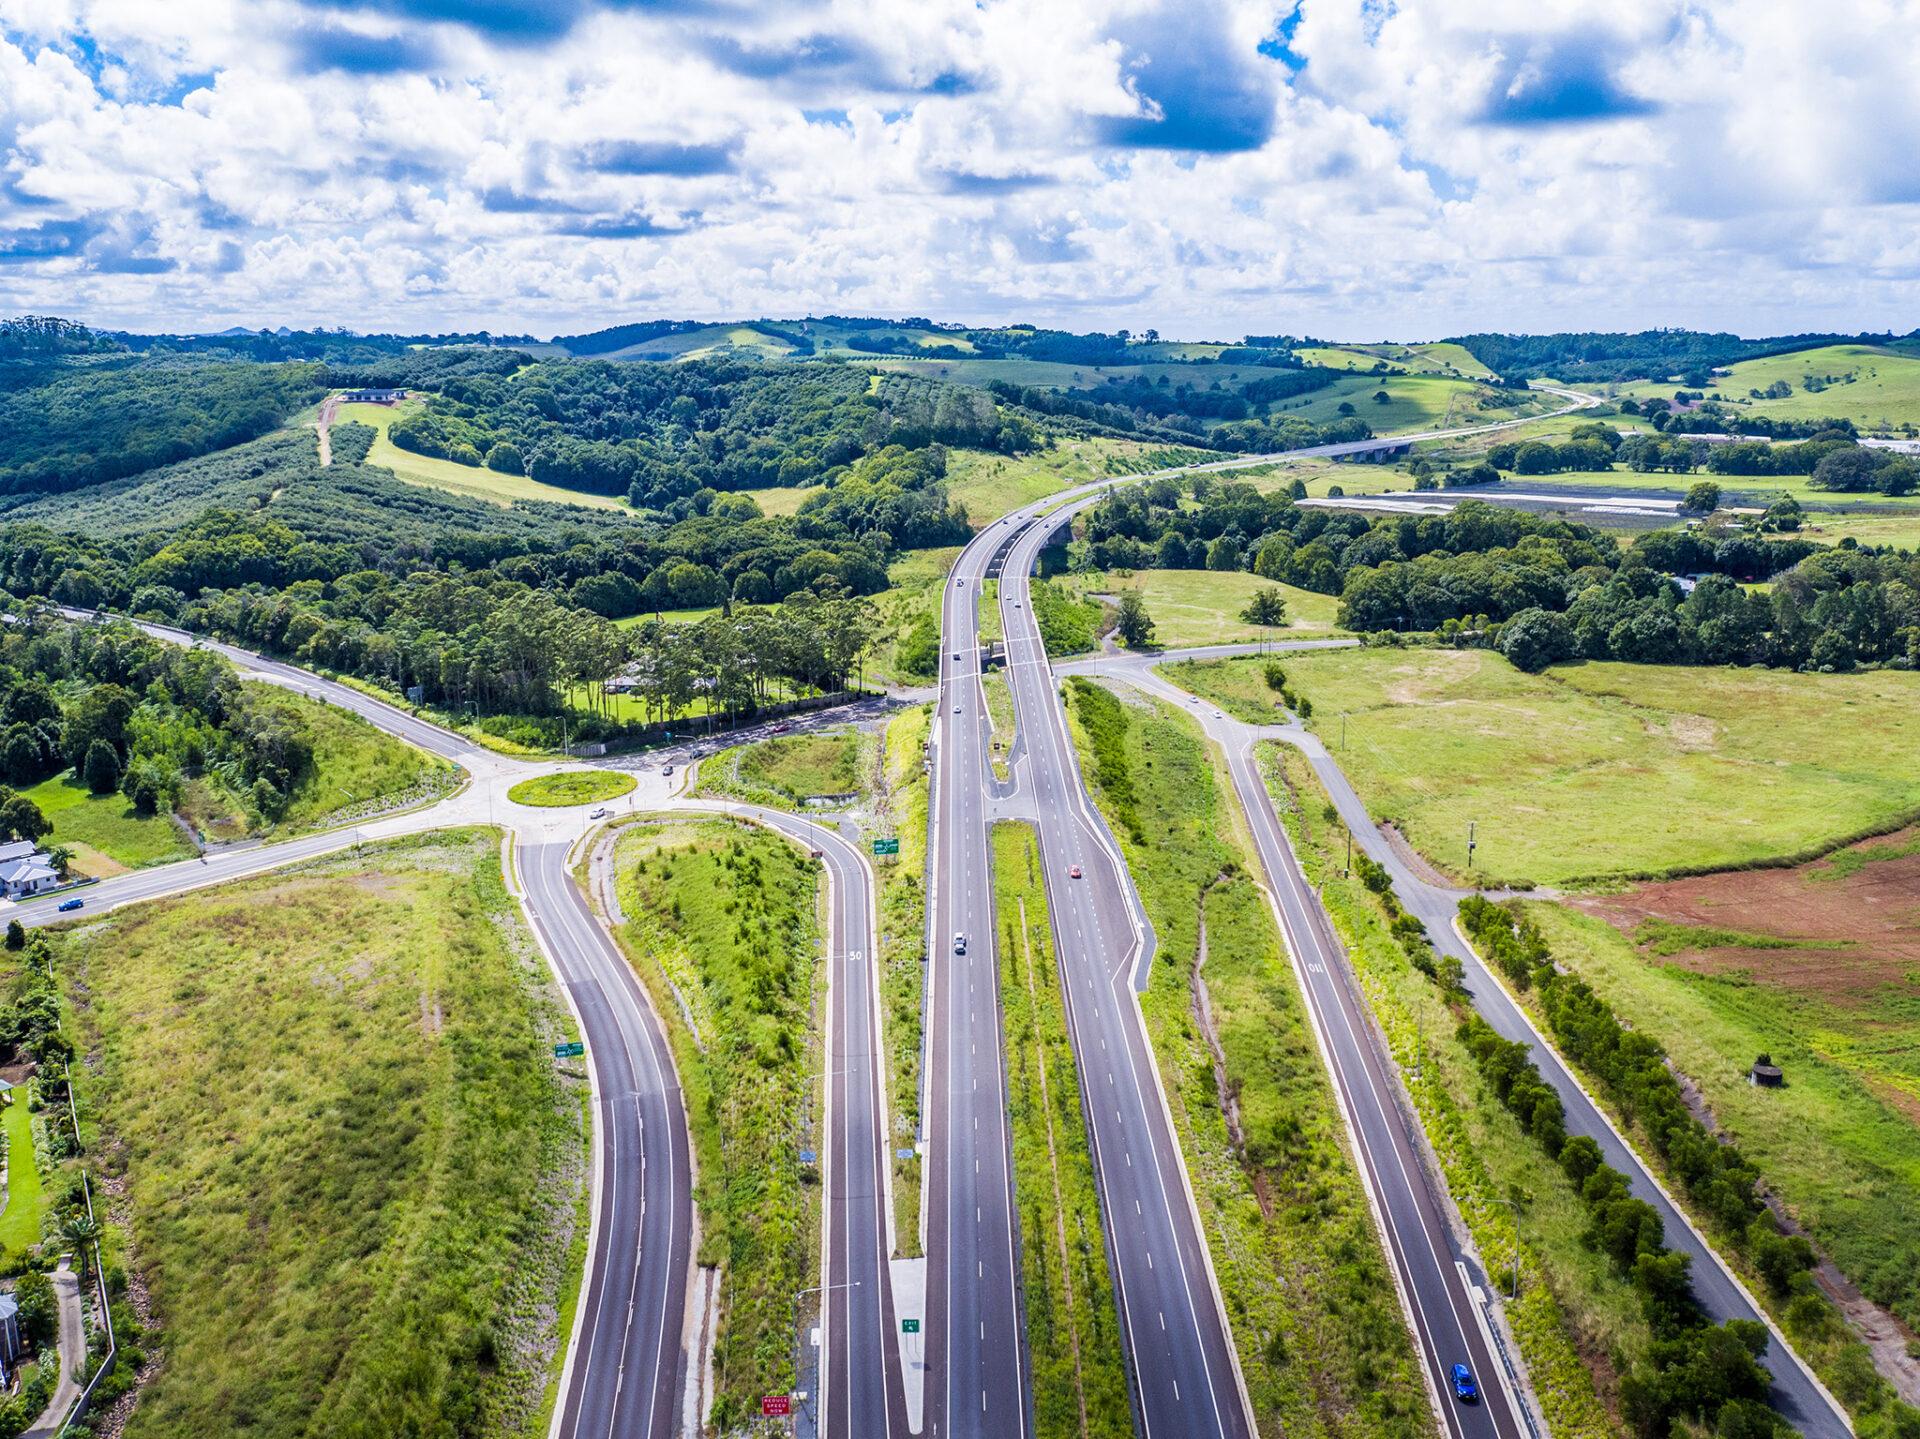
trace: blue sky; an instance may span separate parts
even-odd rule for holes
[[[858,313],[1144,330],[1189,337],[1292,331],[1348,339],[1419,338],[1476,329],[1700,327],[1755,333],[1920,326],[1920,96],[1907,73],[1920,1],[1449,0],[798,0],[762,7],[736,0],[194,0],[0,0],[0,311],[57,313],[127,327],[217,329],[233,323],[562,332],[646,318]]]

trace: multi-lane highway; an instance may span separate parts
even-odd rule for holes
[[[1023,818],[1037,827],[1068,1023],[1081,1078],[1137,1423],[1146,1435],[1250,1435],[1256,1428],[1137,1001],[1155,941],[1116,843],[1085,791],[1025,579],[1048,536],[1107,487],[1103,483],[1045,499],[987,527],[960,555],[946,583],[929,820],[925,1404],[920,1433],[1006,1437],[1031,1432],[991,890],[990,824]],[[88,913],[260,872],[366,839],[493,820],[514,830],[514,870],[529,917],[583,1027],[595,1089],[594,1201],[588,1264],[552,1434],[668,1438],[686,1425],[684,1327],[692,1223],[686,1126],[671,1058],[644,992],[573,884],[567,862],[588,823],[583,813],[520,811],[503,799],[507,784],[553,767],[506,759],[350,688],[235,648],[156,628],[166,638],[217,649],[257,676],[341,706],[467,770],[472,782],[444,801],[354,828],[119,877],[87,890]],[[1222,741],[1351,1135],[1446,1435],[1521,1439],[1526,1431],[1419,1147],[1326,918],[1290,851],[1251,756],[1252,730],[1207,709],[1201,720]],[[889,1260],[894,1247],[871,872],[857,847],[838,833],[783,814],[712,805],[774,827],[819,853],[831,884],[819,1386],[816,1425],[829,1436],[905,1435],[909,1429]],[[987,574],[1001,572],[1000,611],[1019,736],[1009,783],[992,776],[976,605]],[[1496,1029],[1539,1040],[1447,925],[1457,896],[1423,885],[1382,845],[1407,905],[1464,961]],[[1848,1433],[1827,1396],[1795,1363],[1774,1394],[1783,1413],[1821,1439]],[[1091,662],[1165,697],[1190,703],[1137,656]],[[1596,1112],[1592,1123],[1612,1161],[1645,1193],[1657,1187]],[[1743,1312],[1737,1283],[1695,1264],[1709,1312]],[[623,809],[705,808],[674,799],[659,771],[643,768],[641,789]],[[1487,1402],[1471,1409],[1452,1403],[1447,1368],[1458,1360],[1480,1375]],[[1371,834],[1358,800],[1321,750],[1314,757],[1359,837]],[[1590,1106],[1547,1049],[1540,1066],[1567,1098],[1571,1130]],[[51,921],[51,906],[20,909],[28,923]]]
[[[1349,1130],[1430,1389],[1438,1401],[1444,1434],[1522,1439],[1527,1433],[1467,1276],[1440,1200],[1422,1164],[1413,1122],[1394,1100],[1396,1079],[1373,1037],[1371,1023],[1349,974],[1346,959],[1268,801],[1248,742],[1226,747],[1236,795],[1250,825],[1288,952]],[[1193,700],[1150,670],[1152,660],[1130,657],[1119,663],[1076,665],[1072,669],[1120,670],[1131,683],[1186,708]],[[1450,1367],[1464,1362],[1479,1379],[1483,1402],[1469,1407],[1453,1401]],[[1210,733],[1229,721],[1206,708]]]
[[[1379,833],[1359,796],[1321,741],[1298,725],[1250,726],[1179,689],[1155,672],[1155,666],[1186,656],[1250,653],[1260,647],[1238,646],[1145,655],[1109,656],[1063,665],[1065,671],[1110,674],[1189,710],[1224,751],[1271,885],[1278,896],[1290,952],[1309,957],[1303,983],[1334,1067],[1364,1077],[1339,1084],[1351,1131],[1373,1177],[1395,1259],[1414,1300],[1416,1328],[1430,1371],[1447,1345],[1472,1345],[1472,1331],[1434,1342],[1443,1325],[1430,1330],[1425,1316],[1460,1308],[1463,1297],[1447,1279],[1451,1270],[1444,1228],[1417,1190],[1396,1199],[1378,1172],[1407,1146],[1392,1131],[1393,1108],[1374,1104],[1375,1093],[1390,1093],[1390,1077],[1370,1045],[1358,1044],[1359,1070],[1342,1033],[1365,1034],[1365,1023],[1350,987],[1331,982],[1340,950],[1284,836],[1257,765],[1253,747],[1264,738],[1295,745],[1309,759],[1359,846],[1389,870],[1402,905],[1425,922],[1438,950],[1461,960],[1475,1007],[1498,1033],[1531,1046],[1534,1062],[1563,1099],[1568,1133],[1594,1137],[1609,1164],[1630,1178],[1634,1194],[1660,1212],[1668,1246],[1690,1255],[1694,1293],[1709,1318],[1765,1321],[1765,1315],[1613,1127],[1530,1019],[1462,938],[1453,924],[1463,892],[1433,884],[1412,869]],[[1768,1400],[1779,1414],[1809,1439],[1843,1439],[1852,1433],[1843,1410],[1777,1331],[1766,1361],[1774,1379]],[[1424,1282],[1407,1279],[1417,1271],[1430,1276]]]
[[[1086,793],[1029,599],[1028,573],[1055,520],[1026,527],[1011,546],[1000,583],[1001,614],[1023,758],[1018,780],[1036,822],[1061,974],[1061,991],[1079,1071],[1140,1427],[1149,1436],[1247,1435],[1256,1431],[1177,1139],[1159,1086],[1155,1059],[1134,993],[1151,960],[1150,937],[1119,850]]]
[[[928,1016],[928,1310],[926,1433],[1004,1439],[1031,1431],[1018,1289],[1016,1236],[988,845],[989,729],[979,672],[976,600],[992,555],[1007,529],[995,524],[963,550],[948,581],[943,607],[941,681],[933,744],[934,768],[929,820],[928,899],[931,1008]]]

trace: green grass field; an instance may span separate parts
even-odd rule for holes
[[[1463,874],[1468,824],[1477,826],[1476,879],[1564,884],[1599,876],[1746,864],[1839,842],[1920,809],[1920,674],[1890,671],[1843,675],[1598,663],[1564,666],[1530,677],[1489,651],[1366,649],[1291,655],[1283,661],[1291,685],[1314,703],[1313,727],[1334,752],[1376,818],[1395,822],[1421,852],[1444,870]],[[1261,661],[1228,661],[1225,671],[1167,671],[1176,684],[1189,679],[1217,702],[1262,703]]]
[[[843,730],[772,738],[742,747],[738,771],[740,779],[749,785],[773,790],[797,801],[811,796],[852,792],[861,789],[860,757],[861,739],[857,731]]]
[[[1301,349],[1295,352],[1303,363],[1338,369],[1371,369],[1377,362],[1384,361],[1396,370],[1412,373],[1449,373],[1471,378],[1484,378],[1493,373],[1462,346],[1444,343],[1407,345],[1387,343],[1370,345],[1338,345]]]
[[[799,1150],[823,1148],[812,1124],[821,1104],[820,1057],[809,1017],[815,1002],[815,911],[819,866],[792,845],[751,825],[711,821],[643,823],[622,829],[616,850],[617,888],[626,921],[614,931],[652,994],[674,1049],[700,1172],[694,1195],[701,1223],[700,1263],[721,1266],[722,1323],[713,1358],[717,1393],[711,1422],[720,1433],[758,1411],[758,1397],[794,1387],[795,1320],[812,1312],[818,1300],[796,1309],[796,1293],[817,1281],[818,1169],[802,1166]]]
[[[1149,569],[1123,575],[1112,572],[1062,576],[1060,582],[1076,595],[1099,594],[1118,596],[1128,590],[1139,591],[1155,624],[1154,644],[1160,648],[1321,637],[1335,628],[1337,598],[1278,584],[1287,602],[1288,626],[1271,630],[1244,623],[1238,616],[1256,590],[1275,587],[1275,583],[1244,571],[1165,570]]]
[[[123,793],[96,796],[68,771],[22,792],[46,814],[54,829],[41,843],[48,845],[83,845],[123,868],[133,868],[190,857],[194,850],[165,815],[140,817]],[[79,869],[88,870],[83,856]]]
[[[35,1158],[25,1083],[16,1087],[14,1099],[0,1116],[7,1142],[6,1207],[0,1214],[0,1259],[11,1260],[40,1241],[46,1203],[42,1181]]]
[[[795,514],[804,500],[818,491],[817,487],[785,486],[737,492],[755,500],[767,516],[789,516]]]
[[[993,829],[993,880],[1015,1193],[1019,1227],[1028,1352],[1031,1357],[1036,1436],[1042,1439],[1133,1434],[1127,1379],[1082,1105],[1082,1087],[1067,1031],[1036,836],[1027,824],[1001,823]]]
[[[564,1304],[579,1196],[587,1183],[586,1084],[556,1076],[548,1044],[571,1035],[567,1011],[501,883],[496,835],[465,830],[371,847],[279,874],[120,911],[63,942],[58,969],[74,993],[75,1039],[90,1061],[76,1065],[93,1162],[124,1183],[136,1257],[164,1326],[166,1358],[125,1427],[132,1439],[213,1434],[383,1436],[399,1433],[505,1435],[542,1431],[550,1364],[572,1326]]]
[[[1742,362],[1732,366],[1729,374],[1716,376],[1704,389],[1738,403],[1738,413],[1798,419],[1833,417],[1851,419],[1862,431],[1920,422],[1920,356],[1871,345],[1839,344]],[[1626,393],[1669,397],[1678,386],[1671,381],[1626,386]],[[1792,394],[1782,399],[1752,399],[1749,392],[1783,381],[1792,387]],[[1804,385],[1809,374],[1824,387],[1812,392]]]
[[[1264,893],[1249,873],[1244,830],[1226,794],[1218,759],[1186,717],[1156,701],[1126,704],[1096,684],[1070,679],[1069,715],[1083,768],[1120,841],[1158,940],[1144,1013],[1262,1434],[1368,1436],[1428,1435],[1434,1426],[1411,1346],[1320,1056]]]
[[[507,794],[513,803],[539,807],[569,807],[604,801],[630,792],[637,786],[633,775],[604,770],[591,769],[567,771],[527,780],[513,786]]]
[[[722,612],[722,606],[712,606],[699,608],[647,611],[612,621],[616,628],[634,628],[646,622],[658,619],[668,623],[694,623]]]
[[[1637,947],[1611,924],[1557,904],[1529,905],[1556,958],[1596,988],[1628,1024],[1659,1037],[1677,1069],[1697,1084],[1718,1125],[1764,1173],[1768,1187],[1851,1279],[1910,1324],[1920,1323],[1920,1285],[1911,1266],[1920,1248],[1920,1219],[1911,1200],[1920,1179],[1920,1110],[1913,1059],[1920,1037],[1920,1008],[1911,983],[1888,985],[1879,995],[1827,993],[1822,972],[1845,960],[1830,951],[1771,967],[1763,980],[1737,967],[1706,972]],[[1762,1090],[1746,1082],[1747,1067],[1764,1051],[1787,1070],[1788,1085]]]
[[[337,421],[358,421],[379,430],[365,463],[389,468],[402,481],[482,499],[505,506],[517,500],[538,500],[593,508],[627,511],[629,507],[620,499],[541,484],[528,478],[413,453],[393,445],[386,434],[391,422],[422,407],[418,402],[408,400],[394,406],[374,404],[341,404],[336,411]]]

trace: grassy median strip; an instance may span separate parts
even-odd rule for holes
[[[1016,732],[1017,713],[1008,676],[1003,670],[988,670],[981,678],[993,731],[992,763],[995,776],[1004,781],[1010,777],[1009,758]]]
[[[165,1354],[123,1431],[130,1436],[541,1434],[552,1360],[568,1339],[588,1165],[584,1078],[556,1067],[550,1045],[574,1036],[570,1016],[502,883],[493,831],[455,831],[361,848],[287,871],[128,909],[57,940],[90,1159],[131,1239],[129,1265],[145,1279],[161,1332],[145,1340]]]
[[[1038,1436],[1119,1436],[1133,1433],[1127,1380],[1076,1065],[1068,1036],[1037,843],[1028,825],[1003,823],[994,827],[994,883],[1016,1196],[1019,1211],[1023,1294]]]
[[[811,1285],[818,1266],[818,1166],[800,1153],[818,1144],[808,1124],[818,1074],[815,1005],[818,865],[792,844],[758,827],[726,820],[644,822],[624,828],[616,845],[617,893],[626,922],[613,931],[651,991],[672,1043],[700,1169],[695,1194],[701,1225],[700,1264],[721,1266],[721,1328],[714,1355],[715,1397],[711,1423],[721,1431],[757,1413],[760,1395],[789,1392],[795,1380],[796,1294]]]
[[[873,834],[898,840],[898,853],[874,858],[879,885],[882,1022],[893,1152],[891,1166],[896,1233],[896,1257],[913,1258],[921,1255],[919,1224],[923,1163],[916,1146],[920,1115],[926,946],[925,929],[925,873],[929,794],[924,745],[929,734],[930,710],[924,705],[895,714],[886,725],[880,757],[881,779],[875,786],[878,813]]]
[[[1376,902],[1358,880],[1343,877],[1347,838],[1312,767],[1291,747],[1269,743],[1259,753],[1267,786],[1308,879],[1318,889],[1391,1050],[1457,1206],[1497,1284],[1510,1294],[1519,1265],[1519,1299],[1505,1310],[1548,1425],[1556,1439],[1596,1439],[1620,1431],[1607,1409],[1618,1409],[1617,1378],[1645,1354],[1651,1336],[1634,1294],[1610,1276],[1605,1258],[1584,1242],[1589,1220],[1576,1192],[1503,1106],[1454,1032],[1457,1022],[1436,986],[1414,969]],[[1517,1241],[1516,1204],[1524,1243]]]
[[[1248,872],[1245,846],[1212,754],[1188,718],[1129,689],[1125,703],[1099,684],[1069,680],[1069,716],[1097,798],[1117,832],[1159,940],[1150,988],[1141,1001],[1262,1434],[1407,1437],[1434,1433],[1431,1409],[1321,1057],[1264,895]]]

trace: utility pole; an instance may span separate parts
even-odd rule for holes
[[[1473,867],[1473,857],[1477,842],[1475,836],[1476,822],[1470,820],[1467,848],[1467,867],[1470,872]]]

